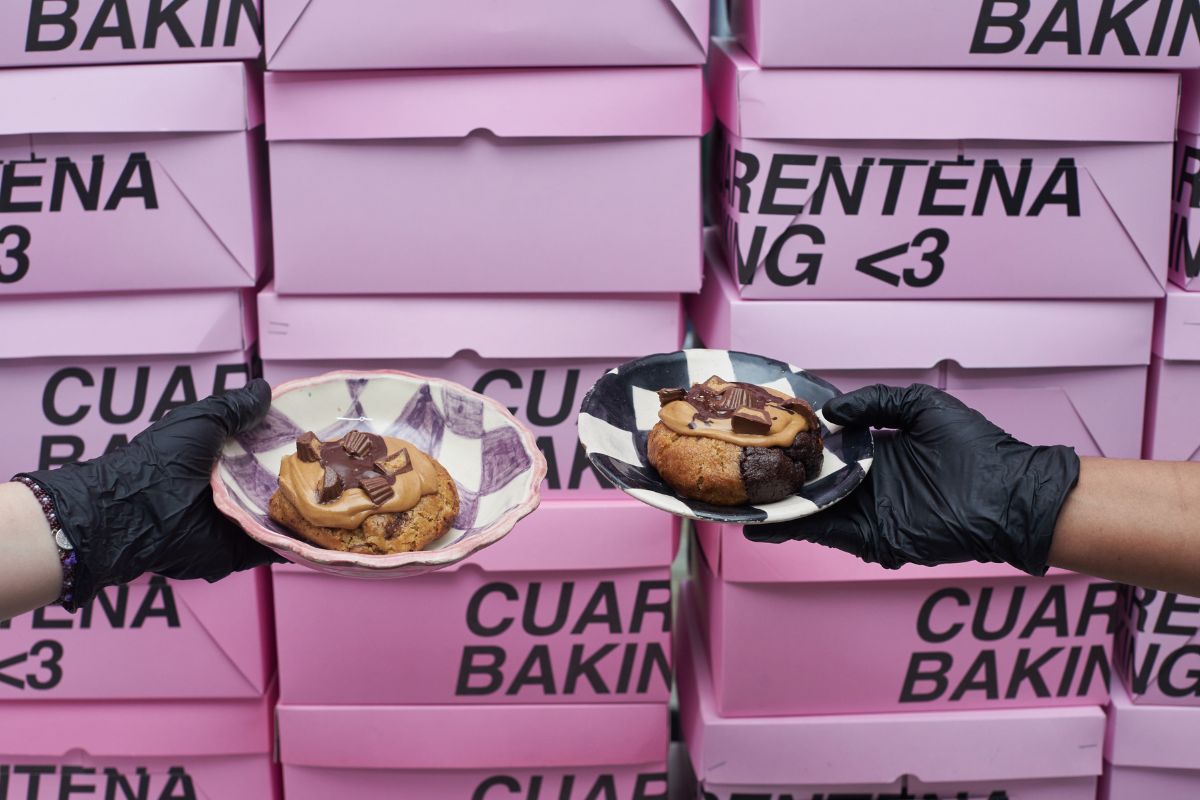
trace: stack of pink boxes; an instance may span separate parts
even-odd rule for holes
[[[638,0],[565,6],[557,0],[440,4],[370,0],[348,9],[339,0],[266,0],[266,105],[276,278],[257,298],[264,374],[273,384],[334,369],[391,369],[445,377],[500,399],[534,431],[549,467],[541,508],[506,539],[455,568],[398,582],[356,582],[283,565],[273,571],[280,680],[279,732],[285,791],[290,799],[361,798],[564,797],[665,798],[672,613],[669,569],[679,537],[673,520],[600,483],[577,440],[576,415],[583,394],[603,371],[646,352],[677,350],[684,334],[681,294],[699,290],[702,276],[700,146],[707,110],[701,73],[708,42],[708,0]],[[468,510],[479,486],[460,476],[459,489]]]
[[[743,0],[730,9],[737,40],[713,41],[707,70],[719,138],[705,286],[687,309],[705,345],[761,353],[796,363],[848,390],[870,383],[929,383],[952,392],[1026,442],[1072,444],[1082,456],[1140,457],[1155,308],[1166,291],[1178,75],[1160,72],[1029,71],[1026,66],[1119,69],[1200,65],[1200,49],[1186,24],[1175,45],[1148,19],[1113,18],[1111,4],[969,3],[839,3],[828,0]],[[700,791],[720,800],[755,794],[1016,798],[1022,800],[1093,800],[1101,781],[1113,637],[1127,614],[1117,586],[1059,571],[1037,580],[998,564],[887,571],[806,543],[754,545],[735,527],[698,524],[678,659],[683,726]],[[1114,763],[1137,764],[1135,754],[1117,748]]]
[[[1200,599],[1144,589],[1125,589],[1125,612],[1117,641],[1115,667],[1123,680],[1114,685],[1106,750],[1105,799],[1112,800],[1127,798],[1191,798],[1200,795],[1200,763],[1194,745],[1200,735]],[[1200,203],[1200,151],[1196,142],[1200,126],[1200,84],[1194,71],[1184,75],[1175,166],[1174,211],[1171,232],[1170,278],[1174,284],[1158,307],[1152,357],[1144,456],[1148,458],[1178,461],[1200,461],[1200,426],[1192,410],[1191,391],[1200,384],[1200,264],[1197,260],[1200,218],[1193,216]]]
[[[103,455],[175,407],[247,382],[255,335],[253,290],[267,260],[260,168],[263,147],[258,79],[246,63],[260,54],[260,8],[252,2],[185,4],[21,2],[0,8],[0,78],[0,298],[0,477]],[[269,575],[262,569],[214,585],[149,578],[103,592],[75,617],[53,607],[0,624],[0,796],[8,797],[273,797],[277,782],[271,762],[274,659],[270,639]]]

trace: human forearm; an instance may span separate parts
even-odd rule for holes
[[[38,502],[28,488],[18,483],[0,483],[0,620],[4,620],[51,603],[57,599],[62,586],[62,569],[50,530]]]
[[[1200,464],[1173,462],[1149,462],[1086,458],[1081,460],[1080,479],[1059,515],[1050,552],[1050,565],[1116,581],[1200,597]]]

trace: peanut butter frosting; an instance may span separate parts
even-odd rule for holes
[[[704,383],[695,385],[686,391],[679,389],[663,389],[659,393],[661,403],[659,417],[665,426],[679,435],[713,438],[743,447],[790,447],[800,433],[811,430],[810,420],[815,421],[811,408],[803,401],[769,388],[746,383],[732,382],[713,376]]]
[[[285,456],[282,460],[279,483],[281,491],[307,521],[314,525],[342,529],[357,529],[369,516],[385,513],[402,513],[415,507],[422,496],[437,493],[438,477],[433,460],[410,443],[400,439],[353,431],[340,440],[333,442],[319,442],[312,433],[305,433],[297,442],[297,453]]]

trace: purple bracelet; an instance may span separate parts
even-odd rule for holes
[[[74,590],[77,559],[74,547],[60,526],[52,499],[42,486],[29,477],[22,475],[12,478],[13,481],[22,483],[31,491],[37,500],[48,523],[57,548],[62,571],[62,587],[59,597],[54,603],[73,613],[77,610],[74,603]]]

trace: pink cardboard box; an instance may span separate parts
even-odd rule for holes
[[[0,71],[0,92],[9,110],[0,120],[0,295],[245,287],[254,287],[265,259],[259,162],[261,107],[257,79],[243,63],[216,63],[62,68]]]
[[[764,67],[1045,67],[1143,69],[1186,69],[1200,66],[1200,8],[1182,0],[1125,3],[1097,0],[858,0],[852,4],[836,0],[731,0],[731,25],[745,48]]]
[[[564,4],[556,0],[511,0],[501,5],[485,0],[460,0],[454,3],[430,3],[419,0],[359,0],[350,10],[339,0],[266,0],[267,67],[272,70],[326,70],[403,68],[631,66],[704,64],[709,28],[709,0],[607,0],[603,3]]]
[[[1106,720],[1100,708],[1031,709],[729,719],[720,714],[710,666],[688,614],[690,599],[686,590],[680,607],[679,700],[681,727],[699,782],[701,800],[834,800],[840,798],[859,800],[951,800],[1095,800]],[[804,677],[794,674],[779,677],[799,683]]]
[[[1099,705],[1107,700],[1111,643],[1121,613],[1117,585],[1058,571],[1043,579],[1032,579],[1004,565],[973,564],[888,571],[834,550],[803,542],[757,544],[745,539],[741,527],[696,523],[697,547],[692,570],[716,682],[716,700],[722,716],[734,717]],[[777,634],[784,623],[789,635]]]
[[[715,41],[710,55],[709,84],[721,128],[715,219],[721,220],[732,273],[746,298],[1147,298],[1161,296],[1166,282],[1172,160],[1179,77],[1161,73],[1075,73],[787,70],[760,70],[735,43]]]
[[[270,287],[258,297],[264,377],[273,383],[344,368],[397,369],[448,379],[501,400],[535,435],[549,467],[543,489],[546,497],[623,497],[620,492],[598,477],[578,440],[577,413],[584,395],[604,372],[623,362],[647,353],[676,351],[683,343],[684,323],[681,300],[675,295],[493,297],[281,297]],[[362,336],[360,327],[344,325],[345,319],[396,319],[420,335]]]
[[[506,538],[463,563],[419,578],[391,583],[342,580],[290,565],[275,566],[276,620],[282,699],[285,704],[344,705],[666,703],[670,693],[670,568],[677,546],[676,520],[628,499],[607,501],[547,501]],[[339,679],[347,664],[353,664],[353,680]]]
[[[256,330],[252,297],[237,290],[212,290],[179,294],[165,293],[24,297],[0,300],[0,429],[6,446],[0,451],[0,480],[20,471],[48,468],[99,456],[123,444],[173,408],[221,391],[241,387],[248,381],[250,350]]]
[[[257,59],[261,52],[262,26],[258,0],[218,0],[173,2],[134,0],[16,0],[0,5],[0,65],[21,67],[82,64]]]
[[[923,382],[949,390],[1018,438],[1034,444],[1069,444],[1081,454],[1138,459],[1142,449],[1142,431],[1155,302],[1149,300],[863,301],[750,301],[739,298],[730,276],[721,267],[710,236],[709,263],[703,293],[687,300],[687,310],[701,340],[708,346],[759,353],[789,361],[827,379],[846,391],[877,381],[895,385]]]
[[[1193,72],[1183,74],[1177,140],[1175,154],[1175,169],[1172,224],[1170,234],[1170,279],[1177,285],[1189,290],[1200,290],[1200,225],[1192,226],[1192,215],[1195,209],[1200,209],[1200,76]]]
[[[4,800],[59,800],[85,796],[115,800],[134,797],[140,800],[201,800],[207,798],[278,798],[278,776],[272,764],[272,698],[268,695],[255,700],[176,703],[144,702],[4,704],[0,711],[0,797]]]
[[[1189,398],[1200,388],[1200,295],[1172,288],[1165,299],[1158,304],[1150,378],[1144,456],[1151,459],[1186,461],[1200,459],[1200,421]]]
[[[1197,757],[1196,743],[1200,738],[1200,708],[1135,705],[1123,687],[1116,684],[1108,712],[1108,734],[1105,747],[1105,771],[1099,800],[1192,800],[1200,795],[1200,761]]]
[[[270,150],[277,289],[282,294],[691,292],[700,288],[700,136],[706,129],[706,100],[699,67],[280,74],[266,75],[267,129]]]
[[[269,575],[265,569],[235,574],[215,585],[202,581],[170,581],[158,576],[145,576],[126,586],[105,588],[93,603],[73,616],[56,607],[49,607],[0,623],[0,700],[94,700],[218,698],[254,698],[265,693],[274,667],[270,622]]]
[[[415,798],[438,800],[525,798],[532,800],[667,800],[668,715],[665,703],[630,705],[405,706],[280,706],[278,713],[281,757],[286,795],[291,800],[327,800],[332,797],[350,797],[360,800]]]
[[[1131,701],[1138,704],[1200,706],[1200,599],[1142,588],[1127,587],[1123,590],[1126,608],[1116,643],[1115,667],[1123,679]]]

